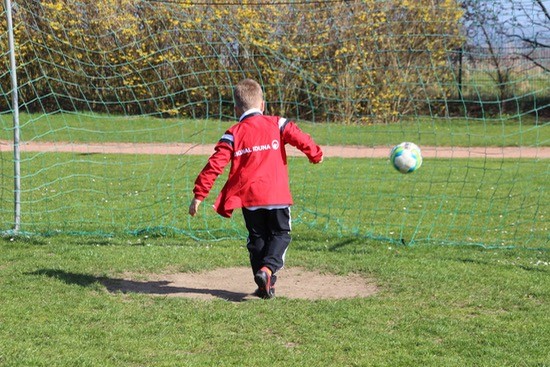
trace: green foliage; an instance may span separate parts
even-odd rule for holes
[[[177,115],[190,117],[233,116],[231,86],[246,76],[260,79],[268,97],[276,100],[278,113],[296,115],[303,119],[319,121],[330,120],[349,122],[396,121],[399,116],[414,113],[447,97],[454,90],[452,86],[453,71],[448,62],[449,55],[460,45],[459,25],[461,10],[457,1],[446,0],[432,6],[410,1],[369,1],[298,3],[229,6],[215,5],[192,5],[186,2],[156,2],[125,0],[91,1],[18,1],[14,15],[21,98],[26,109],[31,111],[86,110],[112,113]],[[8,73],[0,80],[3,90],[10,91]],[[7,58],[1,58],[7,69]]]

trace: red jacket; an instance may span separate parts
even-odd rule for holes
[[[229,128],[216,145],[215,150],[205,166],[196,179],[194,190],[195,198],[202,201],[207,197],[217,177],[222,173],[229,162],[232,162],[228,178],[213,206],[219,215],[230,218],[234,209],[242,207],[277,205],[289,205],[293,203],[290,191],[285,144],[289,144],[297,148],[305,154],[312,163],[319,163],[323,157],[321,149],[310,136],[300,130],[294,122],[275,116],[268,116],[257,113],[246,116],[238,123]]]

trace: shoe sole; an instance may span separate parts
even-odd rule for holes
[[[266,289],[269,281],[267,273],[263,272],[264,271],[259,271],[255,276],[254,278],[255,282],[261,290],[262,289]]]
[[[263,293],[261,298],[268,299],[273,298],[275,293],[271,290],[271,286],[269,276],[266,272],[262,271],[260,271],[255,275],[254,279],[260,290],[261,290],[266,293]]]
[[[267,297],[267,292],[265,290],[261,289],[258,288],[253,294],[255,296],[262,299],[266,299]]]

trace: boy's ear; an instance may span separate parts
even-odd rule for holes
[[[262,112],[263,114],[265,110],[265,102],[266,101],[262,100],[260,109]]]

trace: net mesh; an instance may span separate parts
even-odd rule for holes
[[[426,3],[407,1],[265,1],[217,2],[111,0],[49,1],[13,1],[21,138],[21,231],[35,234],[156,235],[184,235],[207,240],[247,236],[238,215],[227,221],[205,207],[195,219],[186,215],[195,177],[205,163],[213,145],[236,118],[233,107],[232,86],[247,76],[263,84],[268,113],[293,118],[324,147],[327,157],[322,166],[312,166],[302,157],[292,155],[289,167],[295,204],[292,211],[295,235],[321,239],[330,236],[361,236],[400,243],[471,244],[543,248],[548,246],[549,117],[550,91],[548,34],[550,20],[543,2],[495,0],[481,3],[440,0]],[[13,116],[6,8],[0,15],[0,62],[1,160],[0,225],[6,234],[13,226]],[[424,164],[418,172],[402,176],[388,164],[389,149],[403,141],[413,141],[423,149]],[[220,177],[204,207],[211,205],[225,178]]]

